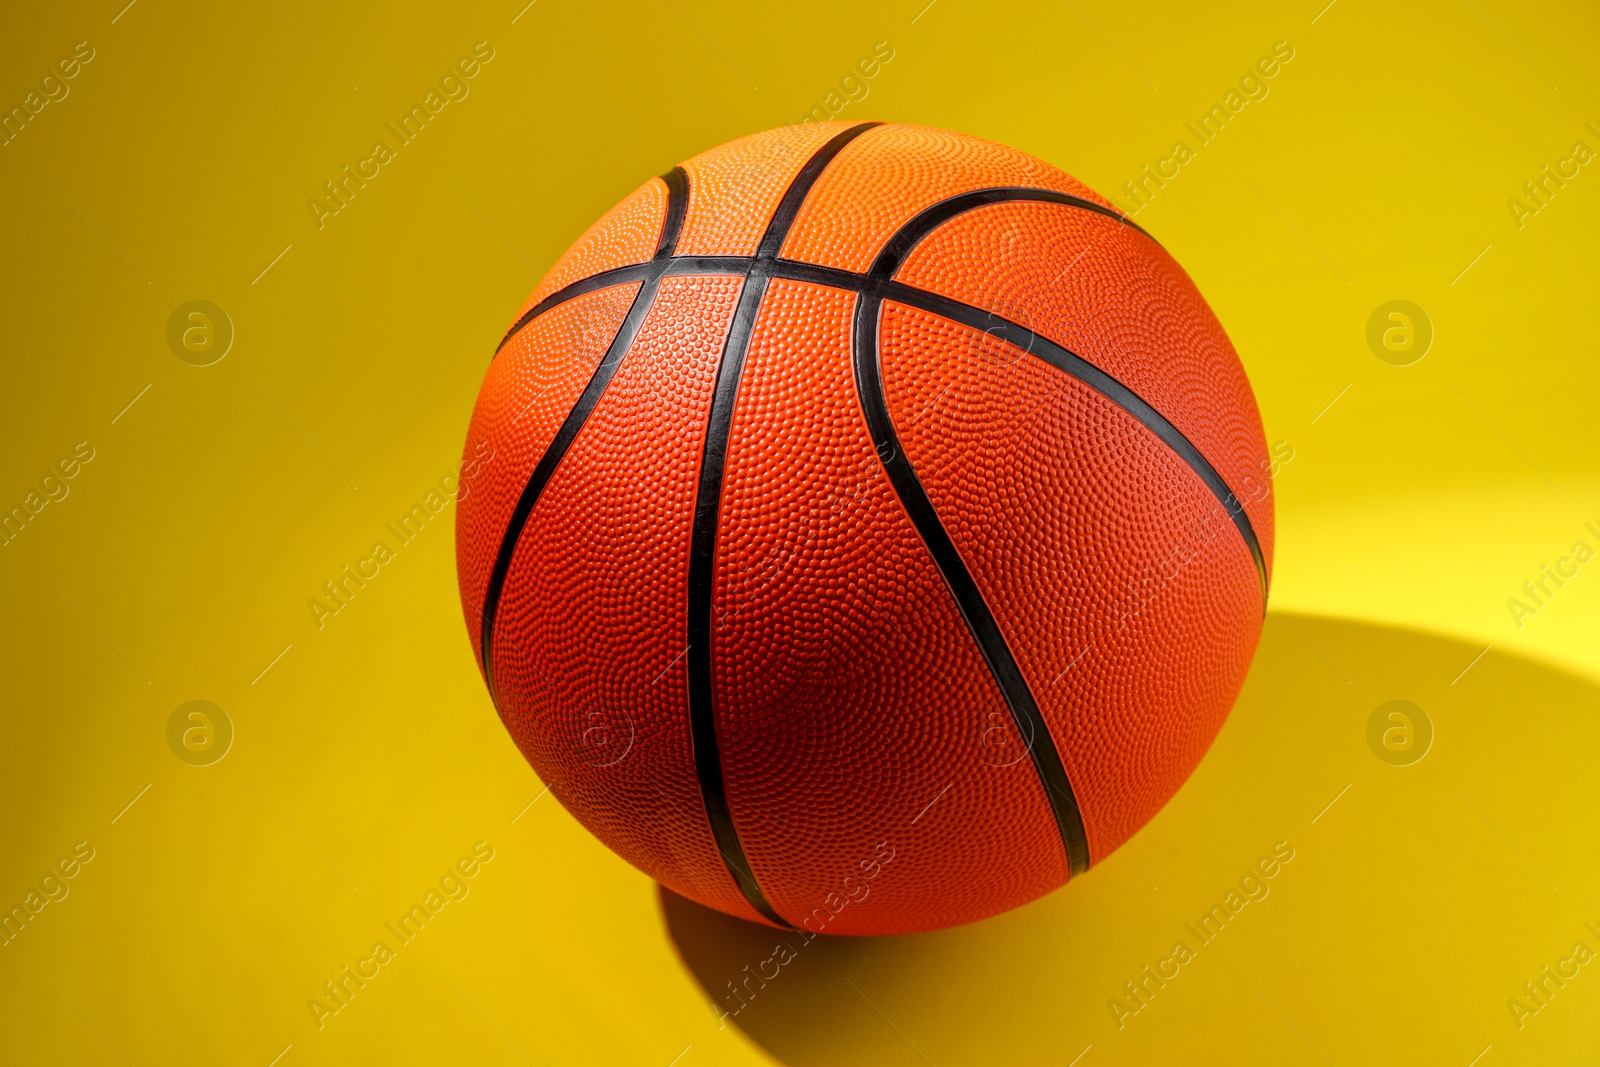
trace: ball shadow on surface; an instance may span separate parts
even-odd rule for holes
[[[1444,1015],[1386,1038],[1369,1010],[1387,981],[1401,982],[1423,956],[1469,983],[1480,969],[1489,1005],[1500,1011],[1505,974],[1479,950],[1469,952],[1427,923],[1396,933],[1391,908],[1397,894],[1437,909],[1440,901],[1457,902],[1491,938],[1527,940],[1526,909],[1547,909],[1553,882],[1519,850],[1538,857],[1559,881],[1585,866],[1600,878],[1595,829],[1563,834],[1518,809],[1517,782],[1582,775],[1583,754],[1600,743],[1600,689],[1586,680],[1522,659],[1434,635],[1272,611],[1255,662],[1229,721],[1192,778],[1145,829],[1074,884],[1009,913],[960,928],[879,938],[801,937],[737,919],[659,889],[665,931],[720,1018],[788,1067],[847,1064],[1069,1063],[1091,1044],[1096,1062],[1262,1062],[1306,1056],[1306,1035],[1337,1062],[1396,1056],[1415,1039],[1417,1052],[1464,1040]],[[1118,1018],[1110,1003],[1253,863],[1279,840],[1292,841],[1298,862],[1285,865],[1267,898],[1215,940],[1135,1016]],[[1537,705],[1543,728],[1517,731],[1506,722],[1507,707]],[[1428,721],[1371,723],[1380,709],[1402,703]],[[1297,1035],[1256,995],[1264,989],[1305,1034]],[[1587,786],[1574,811],[1600,803],[1600,786]],[[1403,749],[1424,734],[1430,747],[1418,756]],[[1341,971],[1363,980],[1328,985]]]

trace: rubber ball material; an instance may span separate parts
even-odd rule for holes
[[[883,934],[945,927],[994,915],[1052,891],[1116,849],[1164,805],[1203,757],[1234,702],[1257,643],[1272,559],[1273,512],[1264,439],[1251,388],[1225,333],[1186,274],[1152,237],[1071,176],[1015,150],[959,134],[904,125],[821,123],[759,133],[709,151],[642,185],[583,234],[531,295],[489,367],[466,440],[457,523],[458,567],[467,627],[501,718],[531,765],[565,807],[616,853],[677,893],[739,917],[829,934]]]

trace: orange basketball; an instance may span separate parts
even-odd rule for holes
[[[736,916],[823,934],[881,934],[943,927],[990,916],[1050,892],[1112,852],[1160,809],[1202,758],[1236,698],[1258,641],[1272,556],[1273,513],[1263,432],[1250,386],[1226,335],[1190,279],[1160,245],[1109,202],[1058,169],[1001,145],[926,127],[830,122],[762,132],[701,154],[629,195],[580,238],[535,289],[491,362],[468,432],[457,531],[459,582],[470,636],[499,714],[529,762],[567,809],[618,854],[677,893]]]

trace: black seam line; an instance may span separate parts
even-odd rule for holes
[[[885,292],[870,290],[858,294],[852,336],[854,377],[860,403],[882,467],[944,580],[1024,740],[1049,803],[1072,875],[1088,870],[1090,857],[1082,815],[1055,742],[1027,683],[977,585],[942,522],[901,445],[887,408],[882,382],[878,337]]]
[[[689,560],[687,614],[687,661],[689,710],[693,755],[707,817],[729,873],[752,908],[775,925],[790,927],[765,898],[744,852],[728,801],[717,732],[712,655],[713,586],[718,521],[728,439],[751,334],[779,251],[807,195],[826,167],[848,143],[879,123],[862,123],[839,133],[813,154],[784,193],[760,241],[755,257],[705,257],[738,269],[745,279],[728,330],[717,372],[702,457]]]
[[[913,249],[929,234],[943,223],[977,208],[999,203],[1030,202],[1061,204],[1096,213],[1112,219],[1154,241],[1147,232],[1124,216],[1093,201],[1053,191],[1027,187],[992,187],[952,196],[925,209],[902,226],[886,243],[869,270],[870,276],[881,279],[890,279]]]
[[[1184,436],[1152,407],[1121,383],[1075,354],[1019,325],[981,309],[879,276],[875,277],[818,265],[778,259],[775,252],[781,248],[783,238],[774,235],[770,225],[756,256],[712,256],[672,257],[670,251],[675,245],[687,205],[687,178],[680,168],[663,177],[669,188],[668,210],[656,259],[609,270],[574,283],[551,295],[520,318],[507,336],[506,340],[545,311],[575,297],[604,288],[637,280],[645,283],[636,295],[617,337],[579,401],[580,408],[593,391],[592,400],[582,414],[585,419],[631,343],[663,274],[726,274],[758,279],[756,287],[746,286],[745,293],[759,287],[764,293],[766,279],[775,277],[829,286],[861,294],[860,304],[864,306],[869,301],[881,305],[882,299],[889,299],[935,313],[966,325],[992,333],[999,329],[1004,339],[1072,374],[1130,412],[1184,458],[1224,505],[1245,539],[1255,561],[1265,597],[1266,585],[1265,568],[1258,542],[1242,506],[1221,477]],[[1044,190],[1018,189],[982,190],[952,198],[924,211],[890,240],[902,259],[927,232],[960,213],[989,204],[1016,200],[1061,203],[1093,211],[1114,219],[1142,233],[1136,225],[1119,215],[1091,202]],[[540,473],[538,468],[519,502],[496,562],[496,574],[491,574],[491,595],[485,599],[482,656],[492,696],[494,692],[489,653],[492,643],[493,623],[500,593],[515,545],[516,538],[525,522],[539,493],[560,457],[547,454],[539,466],[550,466],[536,490],[529,496]],[[791,200],[792,188],[773,219],[790,226],[804,199],[804,194]],[[719,762],[713,788],[722,797],[722,808],[726,810],[726,796],[720,772],[720,759],[714,744],[714,721],[708,724],[712,730],[711,757]],[[749,900],[748,888],[759,892],[747,870],[741,874],[731,861],[727,865]],[[834,140],[847,142],[875,124],[865,124],[847,131]],[[563,454],[583,422],[581,417],[559,450]],[[713,515],[720,504],[720,467],[722,458],[718,455],[718,495],[712,499]],[[1056,792],[1071,800],[1073,794],[1064,778]],[[574,419],[570,414],[556,438],[560,442]],[[834,150],[809,177],[813,181],[838,149]],[[783,925],[788,925],[767,907],[761,914]],[[735,379],[728,404],[728,416],[731,424],[732,399],[738,384]],[[708,669],[706,681],[709,686],[709,640],[703,642]],[[709,635],[709,581],[707,587],[706,634]],[[739,859],[745,860],[735,832],[734,841]],[[912,240],[905,240],[913,226],[921,232]],[[714,549],[715,521],[710,522],[710,535]],[[735,342],[733,324],[730,324],[729,343]],[[696,754],[705,749],[696,736]],[[825,153],[834,145],[831,141],[818,155]],[[737,358],[742,372],[743,350]],[[752,305],[749,326],[753,326],[754,310]],[[761,258],[761,252],[769,252],[771,259]],[[697,531],[702,517],[697,509]],[[690,657],[695,658],[694,646],[691,642]],[[706,783],[702,774],[702,790],[704,794]],[[695,623],[691,606],[691,629]],[[718,391],[722,388],[720,367]],[[743,343],[749,343],[746,331]],[[725,434],[721,446],[727,446]],[[724,851],[724,861],[731,860]],[[691,603],[695,597],[691,587]],[[621,344],[626,333],[627,343]]]
[[[930,312],[1003,339],[1082,381],[1133,416],[1182,459],[1220,503],[1241,536],[1254,564],[1265,605],[1269,584],[1263,553],[1246,509],[1218,471],[1175,425],[1124,383],[1059,344],[1016,323],[988,311],[907,284],[798,261],[780,260],[766,263],[731,257],[704,257],[696,260],[676,259],[668,273],[680,273],[737,274],[805,282],[861,293],[870,293]]]
[[[496,356],[513,337],[532,321],[551,309],[572,299],[601,289],[644,279],[656,268],[653,260],[603,271],[575,282],[550,295],[521,316],[505,334],[495,351]]]
[[[1161,440],[1189,466],[1221,504],[1236,527],[1253,559],[1264,602],[1269,588],[1263,553],[1244,506],[1217,470],[1174,424],[1120,381],[1069,350],[1028,329],[992,313],[927,291],[897,283],[887,283],[878,291],[885,298],[914,307],[989,334],[1047,362],[1089,386],[1135,418]]]
[[[1223,478],[1181,431],[1127,386],[1079,356],[1020,325],[964,303],[890,280],[905,258],[924,238],[953,217],[990,204],[1024,201],[1057,203],[1096,212],[1150,237],[1132,221],[1110,209],[1078,197],[1026,187],[997,187],[958,194],[925,209],[906,223],[887,241],[868,271],[868,277],[891,297],[1003,338],[1031,353],[1037,343],[1045,360],[1091,386],[1130,413],[1174,450],[1197,474],[1218,499],[1244,539],[1256,569],[1265,606],[1269,585],[1263,552],[1244,507]]]
[[[579,280],[550,295],[522,315],[505,334],[496,349],[496,354],[510,339],[535,318],[554,307],[577,296],[614,285],[645,278],[658,269],[658,262],[671,256],[686,216],[687,204],[687,174],[680,166],[661,177],[669,189],[658,246],[651,261],[609,269]]]
[[[547,297],[521,316],[507,332],[495,350],[496,355],[518,333],[540,315],[572,299],[603,289],[645,279],[660,271],[658,257],[641,263],[629,264],[599,272],[572,283]],[[751,257],[684,256],[671,258],[666,269],[667,274],[677,275],[701,273],[720,274],[743,274],[751,262]]]
[[[880,290],[893,300],[949,317],[980,330],[991,331],[1002,323],[1007,339],[1090,385],[1124,408],[1178,453],[1215,495],[1243,537],[1255,566],[1265,602],[1269,584],[1263,553],[1246,510],[1220,474],[1173,424],[1129,388],[1065,348],[1015,323],[973,306],[901,283],[831,267],[791,260],[760,261],[742,256],[673,257],[665,272],[672,275],[703,274],[777,277],[854,291]],[[553,294],[520,321],[519,326],[567,299],[648,276],[658,266],[653,262],[622,267],[593,276]],[[1039,193],[1038,201],[1086,206],[1137,229],[1133,224],[1094,204],[1044,190],[981,190],[1011,194]],[[1002,200],[963,193],[967,210]],[[934,225],[955,216],[941,210]],[[917,217],[925,223],[932,217],[932,209]],[[1029,199],[1017,194],[1009,199]]]
[[[642,282],[617,332],[599,364],[524,486],[501,540],[485,594],[479,654],[491,697],[496,698],[492,654],[494,628],[504,583],[520,536],[545,486],[589,417],[633,342],[651,307],[681,230],[688,195],[687,174],[679,167],[662,177],[668,188],[668,200],[656,257],[631,278]],[[616,279],[606,284],[621,284]]]
[[[1147,232],[1126,217],[1089,200],[1042,189],[1026,187],[995,187],[958,195],[939,202],[915,216],[897,233],[873,266],[889,263],[879,276],[888,278],[918,242],[944,221],[971,210],[994,203],[1019,202],[1056,203],[1094,212],[1119,222],[1153,240]],[[647,277],[655,268],[654,260],[612,268],[579,280],[550,295],[519,317],[496,348],[496,354],[518,332],[540,315],[566,301],[597,290]],[[675,256],[667,272],[673,274],[700,273],[743,274],[761,257],[757,256]],[[776,257],[776,250],[766,261],[781,264],[786,268],[805,268],[813,265]],[[816,268],[839,277],[860,278],[865,276],[824,267]],[[858,281],[846,287],[860,290]],[[792,226],[793,216],[783,221]],[[800,203],[795,203],[794,214],[798,213]],[[901,235],[915,234],[909,241]]]
[[[1042,358],[1084,382],[1129,412],[1175,451],[1195,472],[1218,499],[1243,538],[1253,559],[1265,606],[1269,585],[1263,552],[1244,507],[1222,477],[1183,433],[1126,385],[1079,356],[1024,327],[982,309],[890,280],[908,254],[926,237],[950,219],[981,207],[1004,202],[1053,202],[1098,213],[1155,240],[1125,216],[1091,201],[1057,192],[1026,187],[997,187],[958,194],[924,209],[901,227],[887,242],[868,270],[868,277],[890,297],[1006,339],[1031,353],[1037,344]]]
[[[1083,382],[1134,417],[1182,459],[1216,498],[1234,524],[1252,558],[1265,604],[1270,587],[1263,553],[1246,508],[1221,475],[1185,435],[1160,412],[1122,382],[1066,348],[1037,333],[992,312],[906,284],[807,263],[780,260],[764,271],[771,277],[812,283],[885,298],[930,312],[1007,341]]]

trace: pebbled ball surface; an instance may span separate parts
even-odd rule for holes
[[[1263,433],[1250,385],[1224,331],[1185,272],[1165,250],[1144,235],[1102,217],[1049,204],[1009,203],[980,208],[951,220],[923,240],[897,272],[897,280],[993,312],[1033,329],[1111,374],[1161,412],[1211,461],[1245,503],[1270,568],[1273,522],[1271,495],[1265,491]]]
[[[753,255],[769,220],[792,181],[811,156],[844,124],[813,124],[748,135],[683,162],[693,191],[676,251],[680,255]]]
[[[1175,450],[1113,400],[1038,354],[888,295],[864,337],[855,336],[866,271],[891,237],[926,208],[961,192],[1021,185],[1115,206],[1058,169],[1010,148],[943,130],[884,124],[855,135],[822,170],[799,209],[751,318],[725,442],[707,431],[749,265],[785,193],[817,151],[854,124],[831,122],[758,133],[689,159],[681,229],[671,233],[668,183],[652,178],[582,235],[521,308],[557,301],[507,340],[489,367],[468,432],[456,522],[462,609],[477,652],[487,589],[514,505],[627,319],[639,327],[509,551],[486,671],[509,734],[561,804],[623,858],[680,894],[739,917],[762,922],[719,849],[692,734],[688,653],[691,553],[706,448],[724,456],[710,564],[710,715],[727,815],[764,902],[786,922],[813,932],[867,935],[939,928],[999,914],[1068,881],[1067,852],[1030,752],[952,588],[887,474],[864,412],[856,344],[864,345],[900,448],[1017,665],[1067,771],[1094,863],[1111,854],[1173,797],[1214,740],[1243,682],[1260,631],[1264,591],[1247,543],[1212,490]],[[1128,387],[1181,431],[1242,502],[1271,571],[1273,516],[1265,443],[1250,385],[1222,327],[1182,268],[1154,240],[1117,218],[1067,204],[1008,201],[968,210],[931,229],[900,263],[894,282],[1009,320],[1067,349]],[[665,236],[676,257],[748,257],[713,267],[652,260]],[[619,268],[614,284],[566,300],[564,287]]]
[[[741,283],[737,278],[667,278],[630,351],[533,511],[513,557],[494,635],[495,675],[500,712],[515,741],[561,802],[620,855],[682,894],[752,918],[716,852],[696,784],[688,737],[684,661],[688,550],[699,456],[718,358]]]
[[[660,178],[652,178],[605,214],[582,235],[544,276],[518,312],[518,318],[553,293],[573,283],[611,269],[644,262],[654,255],[664,218],[667,200],[667,186]]]
[[[1095,390],[1014,346],[927,313],[890,304],[885,310],[881,346],[887,397],[905,451],[1002,628],[1059,745],[1084,816],[1092,857],[1103,857],[1158,811],[1204,753],[1232,705],[1253,653],[1261,606],[1253,560],[1215,496],[1151,431]]]
[[[885,841],[898,853],[894,864],[916,865],[917,881],[884,875],[871,883],[870,907],[841,910],[830,932],[872,932],[878,926],[952,925],[1025,902],[1060,884],[1066,875],[1066,858],[1039,780],[1027,758],[1012,762],[993,753],[991,726],[1009,721],[1004,702],[920,538],[882,474],[854,392],[850,358],[852,294],[797,282],[775,281],[766,296],[752,338],[730,438],[716,573],[717,704],[729,795],[752,869],[780,915],[803,917],[862,874],[857,865]],[[944,886],[936,901],[927,899],[917,882]]]
[[[464,602],[482,606],[492,564],[523,487],[608,349],[640,287],[636,282],[600,290],[551,309],[512,338],[488,372],[470,427],[458,484],[457,554],[459,583]],[[481,642],[482,614],[475,610],[467,615],[468,630],[475,647]]]

